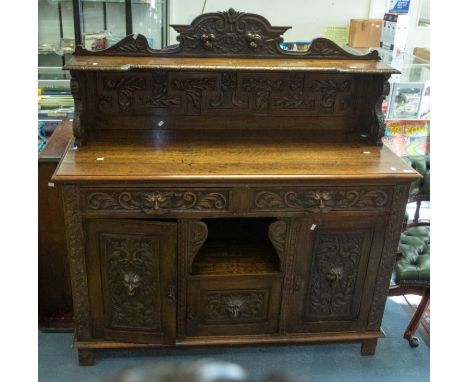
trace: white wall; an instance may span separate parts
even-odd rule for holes
[[[368,18],[371,0],[206,0],[205,13],[209,12],[224,11],[233,8],[238,11],[260,14],[268,19],[272,25],[293,27],[284,34],[284,41],[309,41],[324,34],[324,27],[328,25],[348,25],[351,18]],[[202,13],[204,0],[171,0],[171,24],[188,24],[197,16]],[[170,44],[176,43],[176,33],[171,29],[170,36]]]
[[[413,52],[413,48],[415,47],[430,48],[430,26],[426,27],[420,27],[418,24],[421,13],[430,19],[429,1],[421,0],[412,0],[410,4],[410,8],[409,12],[410,18],[410,28],[408,36],[407,47],[407,51],[411,53]]]

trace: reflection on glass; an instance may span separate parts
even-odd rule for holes
[[[165,25],[166,25],[166,0],[140,0],[132,2],[132,15],[133,33],[138,33],[146,36],[149,44],[153,49],[160,49],[167,46]]]
[[[92,51],[105,49],[113,45],[126,36],[125,9],[125,5],[124,0],[102,1],[91,1],[81,1],[82,42],[85,48]]]
[[[430,25],[430,0],[421,0],[422,2],[419,15],[418,26],[421,27],[429,27]]]
[[[38,0],[38,15],[39,19],[38,28],[38,40],[39,66],[62,66],[65,62],[63,56],[73,53],[75,48],[74,39],[74,31],[72,2],[45,0]]]

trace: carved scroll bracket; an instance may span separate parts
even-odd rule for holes
[[[288,225],[285,220],[279,220],[269,225],[268,234],[269,238],[273,245],[280,259],[280,268],[283,272],[285,268],[285,263],[286,261],[285,256],[286,250],[285,250]]]
[[[201,221],[191,221],[189,224],[188,232],[189,237],[188,240],[189,245],[188,252],[188,273],[192,273],[192,265],[195,258],[198,252],[202,246],[205,242],[208,236],[208,229],[207,224]]]
[[[375,145],[379,146],[383,146],[382,138],[385,132],[385,116],[382,110],[382,104],[385,99],[389,94],[390,90],[390,84],[389,82],[390,74],[385,74],[387,75],[382,75],[382,80],[380,84],[378,84],[377,99],[374,106],[373,115],[373,121],[370,129],[369,130],[372,135],[372,140]]]
[[[82,77],[83,75],[75,71],[70,71],[71,76],[70,85],[71,93],[74,99],[74,109],[73,128],[73,132],[75,139],[75,145],[79,147],[83,146],[87,143],[88,130],[85,122],[86,118],[84,114],[84,109],[82,99],[82,95],[85,91],[84,87],[85,85],[85,79]]]

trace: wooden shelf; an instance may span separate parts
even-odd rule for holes
[[[247,181],[274,180],[275,182],[295,180],[340,179],[381,179],[388,180],[389,176],[413,180],[419,177],[416,171],[407,165],[387,147],[377,147],[368,143],[366,139],[354,134],[329,133],[325,136],[310,131],[270,131],[266,134],[261,131],[245,131],[235,134],[231,131],[179,131],[132,132],[116,131],[112,133],[99,135],[88,146],[76,149],[69,147],[59,168],[52,180],[59,182],[108,181],[129,181],[133,180],[166,182],[183,181],[231,181],[237,184],[242,180]]]
[[[241,244],[236,245],[224,243],[212,244],[205,247],[198,254],[193,264],[193,275],[229,275],[260,274],[279,273],[279,261],[273,249],[263,245],[258,246]]]
[[[200,70],[207,71],[214,70],[263,71],[267,70],[284,71],[289,72],[293,71],[331,73],[381,73],[395,74],[400,72],[382,62],[374,60],[331,60],[304,58],[204,58],[182,57],[117,57],[97,55],[93,56],[73,56],[64,68],[69,70],[106,71],[128,71],[134,69],[165,69],[182,71],[187,70],[195,71]]]

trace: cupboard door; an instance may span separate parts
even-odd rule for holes
[[[93,220],[87,223],[87,258],[91,311],[94,337],[111,340],[146,343],[171,343],[175,341],[176,314],[176,251],[177,223],[113,220]]]
[[[329,217],[323,218],[317,226],[312,220],[305,220],[298,230],[298,246],[295,260],[288,328],[288,332],[305,332],[355,330],[365,330],[378,264],[382,249],[386,216],[362,216],[349,216]]]

